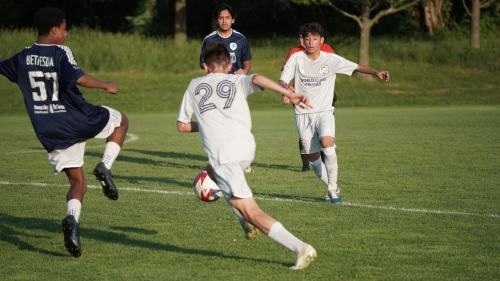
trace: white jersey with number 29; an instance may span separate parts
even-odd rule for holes
[[[196,78],[191,81],[184,95],[177,120],[183,123],[190,123],[193,113],[196,117],[203,145],[211,165],[216,169],[219,165],[234,162],[254,159],[256,145],[251,130],[251,118],[247,98],[250,94],[264,90],[252,82],[253,75],[249,76],[217,73],[212,73],[205,76]]]

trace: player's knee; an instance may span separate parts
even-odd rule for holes
[[[122,117],[121,120],[120,127],[122,127],[126,129],[128,129],[129,121],[126,115],[122,113],[121,112]]]

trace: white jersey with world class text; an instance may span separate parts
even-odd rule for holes
[[[303,109],[295,105],[295,114],[302,114],[318,112],[328,110],[333,111],[332,101],[333,99],[336,75],[337,73],[351,75],[356,69],[358,64],[349,61],[344,58],[334,54],[321,51],[319,57],[313,61],[307,57],[306,51],[294,53],[288,60],[281,75],[280,79],[287,83],[294,79],[295,92],[303,94],[307,96],[311,105],[313,108]]]
[[[216,169],[218,165],[234,162],[254,159],[256,145],[251,130],[251,116],[247,101],[249,94],[264,90],[252,83],[253,74],[249,76],[217,73],[212,73],[205,76],[194,79],[190,82],[183,98],[177,120],[183,123],[190,123],[193,113],[196,117],[203,145],[211,165]]]

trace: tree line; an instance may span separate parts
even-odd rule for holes
[[[132,32],[152,36],[171,36],[175,35],[176,13],[176,4],[184,2],[185,24],[185,33],[188,38],[196,38],[203,37],[215,29],[212,19],[212,11],[216,4],[223,1],[211,0],[84,0],[80,1],[68,0],[1,0],[0,5],[0,26],[11,29],[32,27],[34,13],[39,9],[47,6],[58,7],[66,12],[69,26],[86,26],[112,32]],[[269,38],[273,36],[295,36],[299,26],[306,22],[317,21],[326,28],[328,36],[359,36],[360,29],[358,22],[351,20],[348,14],[357,16],[357,11],[369,9],[373,19],[378,11],[386,9],[396,2],[415,2],[399,0],[256,0],[226,0],[236,11],[236,23],[234,27],[248,37],[257,38]],[[471,14],[477,17],[479,11],[481,19],[476,28],[480,28],[482,38],[498,35],[500,27],[500,0],[417,0],[415,4],[402,10],[375,21],[371,30],[372,35],[380,35],[404,37],[425,36],[451,36],[450,33],[465,33],[471,28]]]
[[[40,9],[47,6],[58,7],[65,11],[69,28],[73,26],[84,26],[109,32],[136,33],[152,37],[172,37],[181,42],[189,38],[202,38],[217,28],[212,16],[215,5],[223,1],[232,6],[236,12],[233,28],[252,38],[265,38],[297,36],[298,29],[303,23],[315,21],[324,26],[328,36],[343,36],[358,37],[360,41],[358,63],[369,65],[369,40],[371,35],[405,38],[425,37],[441,39],[456,38],[462,39],[469,38],[471,48],[480,48],[480,38],[498,38],[500,34],[500,0],[228,0],[224,1],[216,0],[46,0],[39,1],[24,0],[1,0],[0,5],[0,26],[5,29],[19,29],[32,27],[34,14]]]

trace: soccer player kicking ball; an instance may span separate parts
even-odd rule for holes
[[[37,43],[6,60],[0,58],[0,73],[19,86],[23,94],[26,108],[38,139],[49,153],[48,157],[54,169],[54,175],[64,170],[70,182],[70,188],[66,196],[67,202],[67,215],[62,222],[65,247],[72,256],[77,257],[81,256],[79,221],[82,201],[87,189],[87,182],[82,168],[83,164],[86,140],[92,138],[107,138],[103,159],[95,168],[93,173],[101,183],[105,195],[110,199],[118,200],[118,193],[112,179],[110,169],[122,146],[128,127],[128,120],[125,115],[114,109],[102,106],[93,106],[84,99],[77,86],[102,89],[111,94],[116,94],[118,89],[115,81],[102,82],[83,72],[77,65],[70,49],[63,44],[67,36],[65,15],[62,10],[55,8],[43,8],[36,13],[34,22],[38,32]]]
[[[327,53],[320,50],[321,45],[324,41],[324,29],[317,23],[309,23],[304,26],[302,34],[306,51],[294,53],[287,61],[280,78],[279,84],[288,89],[288,84],[291,80],[295,81],[295,91],[304,94],[308,97],[313,108],[308,110],[296,106],[294,110],[301,149],[301,154],[307,154],[315,174],[327,185],[328,199],[324,201],[336,204],[341,203],[340,190],[337,184],[338,166],[335,148],[335,118],[333,114],[334,108],[332,104],[336,75],[337,73],[351,75],[355,71],[376,76],[386,81],[389,79],[389,73],[385,71],[377,71],[370,67],[351,62],[335,54]],[[320,149],[324,149],[325,163],[323,164],[320,158]]]
[[[208,74],[191,81],[184,95],[178,116],[177,127],[180,132],[200,132],[203,145],[218,184],[228,202],[237,216],[246,234],[247,239],[253,238],[259,230],[297,255],[296,264],[290,268],[294,270],[303,269],[316,258],[317,254],[314,248],[300,240],[284,228],[282,224],[262,211],[254,200],[252,192],[245,179],[244,169],[250,165],[254,158],[256,145],[251,130],[251,118],[247,100],[249,95],[267,88],[286,96],[298,107],[309,107],[309,100],[304,96],[283,88],[271,80],[263,76],[256,74],[248,76],[228,74],[232,66],[227,48],[223,43],[211,42],[205,49],[204,55],[206,63],[205,69]],[[196,116],[197,122],[191,122],[192,114]]]

